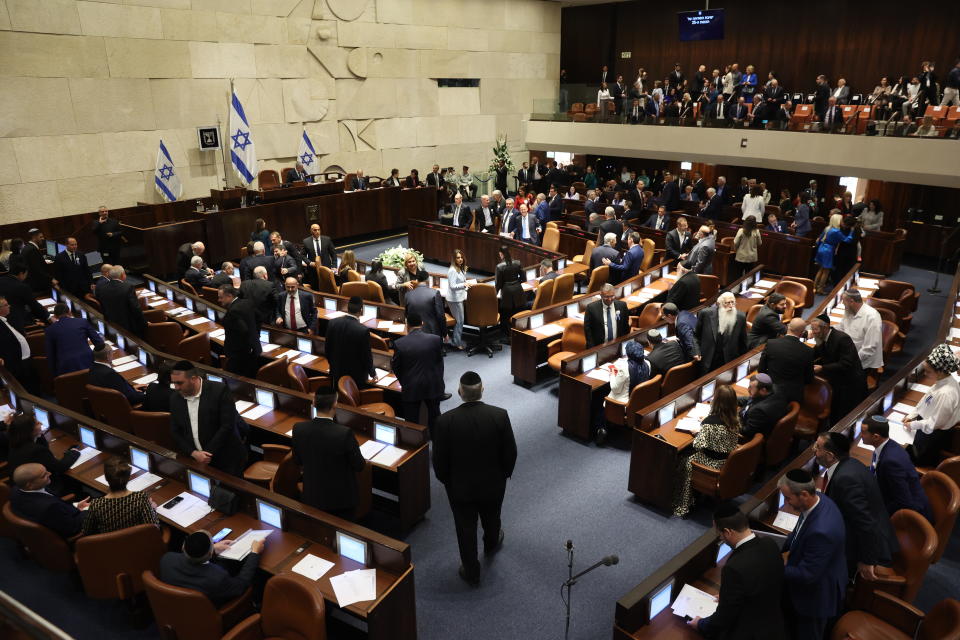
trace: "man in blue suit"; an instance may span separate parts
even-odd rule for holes
[[[405,419],[414,422],[419,422],[421,402],[427,405],[428,423],[431,431],[440,412],[439,408],[440,402],[450,396],[444,393],[444,368],[441,336],[422,331],[422,317],[416,312],[411,312],[406,315],[407,335],[396,340],[391,369],[401,385],[401,398],[403,405]]]
[[[46,350],[50,369],[54,376],[90,368],[93,362],[93,353],[88,343],[88,339],[96,350],[104,347],[104,340],[100,334],[92,328],[88,320],[72,317],[68,306],[62,302],[55,305],[53,313],[55,321],[45,329]]]
[[[784,544],[783,551],[788,553],[784,575],[786,609],[788,628],[792,628],[794,640],[822,640],[828,621],[841,611],[847,578],[847,569],[845,555],[845,530],[843,518],[836,504],[828,497],[817,492],[812,475],[803,469],[795,469],[782,476],[778,484],[786,502],[802,515]]]
[[[667,301],[661,308],[661,318],[669,324],[674,324],[675,334],[683,349],[685,360],[689,362],[694,359],[700,360],[700,349],[695,337],[695,332],[697,321],[696,315],[686,310],[679,310],[676,304]]]
[[[185,538],[182,548],[182,553],[168,552],[160,559],[159,580],[171,585],[201,591],[217,608],[239,596],[252,584],[265,546],[265,539],[256,539],[252,542],[249,554],[244,558],[236,575],[232,575],[216,561],[216,555],[225,551],[231,546],[232,541],[224,541],[213,543],[209,533],[203,530],[192,533]]]
[[[64,538],[69,538],[80,532],[90,499],[87,498],[73,505],[50,493],[45,489],[50,483],[51,474],[42,464],[36,463],[21,464],[14,470],[13,478],[16,488],[10,494],[10,507],[16,515],[39,524],[52,530]]]
[[[640,236],[638,232],[634,231],[629,233],[627,239],[628,249],[622,257],[621,262],[615,263],[607,258],[603,258],[603,263],[609,267],[610,275],[610,282],[615,283],[622,282],[638,274],[642,263],[644,259],[644,252],[640,244]]]
[[[89,368],[88,379],[88,384],[99,387],[116,390],[123,394],[131,405],[140,405],[145,399],[145,385],[131,386],[120,373],[114,370],[110,364],[111,356],[111,348],[102,346],[93,352],[94,361]]]
[[[867,417],[863,424],[862,435],[863,443],[874,447],[872,458],[871,469],[875,476],[888,514],[891,516],[900,509],[912,509],[932,521],[932,513],[928,498],[921,486],[916,469],[906,450],[896,442],[891,442],[889,438],[889,424],[886,418],[879,415]]]
[[[520,214],[514,217],[511,224],[510,231],[514,239],[533,244],[539,243],[539,235],[541,230],[538,219],[534,216],[530,214],[526,204],[520,204]]]
[[[661,231],[665,233],[670,229],[670,216],[666,211],[666,207],[661,204],[658,208],[657,213],[650,216],[644,224],[645,227]]]

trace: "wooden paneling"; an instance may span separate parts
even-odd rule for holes
[[[632,83],[640,66],[648,71],[650,79],[664,78],[678,61],[689,77],[702,62],[712,70],[737,61],[742,69],[753,63],[762,82],[773,69],[788,91],[812,91],[817,74],[824,73],[832,80],[843,74],[855,91],[871,91],[882,75],[919,74],[921,60],[937,61],[936,72],[942,82],[957,57],[956,27],[960,22],[960,4],[940,1],[908,5],[898,1],[882,0],[867,3],[850,0],[811,0],[803,3],[732,0],[720,3],[726,10],[724,41],[679,42],[677,12],[697,8],[690,3],[669,0],[652,7],[649,3],[633,2],[563,8],[561,67],[567,70],[569,81],[599,83],[599,70],[603,63]],[[622,51],[631,51],[631,59],[619,58]]]

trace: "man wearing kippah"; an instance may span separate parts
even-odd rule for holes
[[[480,579],[480,564],[477,557],[477,520],[479,516],[483,531],[484,553],[489,556],[499,550],[505,538],[501,526],[501,507],[505,492],[506,480],[512,476],[517,456],[516,444],[509,416],[505,410],[482,402],[483,385],[480,376],[469,370],[460,377],[459,393],[464,404],[439,416],[433,431],[433,448],[432,461],[436,477],[445,487],[454,517],[461,563],[458,575],[471,586],[478,586]]]
[[[242,595],[250,585],[259,566],[260,555],[265,547],[265,539],[257,539],[252,542],[250,553],[244,558],[240,569],[235,576],[231,576],[224,568],[215,562],[211,562],[216,555],[229,549],[233,542],[227,541],[213,543],[208,532],[201,530],[187,536],[183,544],[182,553],[168,552],[161,558],[160,564],[159,579],[170,585],[199,591],[208,597],[216,608]]]
[[[928,376],[932,376],[937,380],[904,421],[904,426],[915,435],[913,444],[907,450],[918,466],[936,466],[940,460],[940,452],[948,442],[950,431],[960,419],[960,386],[957,381],[951,374],[957,371],[960,366],[950,347],[945,344],[941,344],[933,349],[923,364],[924,373]]]
[[[932,515],[929,500],[921,485],[917,471],[908,454],[900,444],[889,439],[890,424],[885,416],[873,415],[864,420],[861,432],[863,443],[874,448],[871,459],[871,470],[876,479],[889,517],[901,509],[908,509],[916,511],[932,522]]]
[[[831,327],[829,317],[824,313],[811,320],[810,325],[811,332],[816,340],[814,374],[824,378],[830,383],[832,390],[830,422],[834,425],[857,406],[867,394],[865,374],[855,345],[849,335]]]

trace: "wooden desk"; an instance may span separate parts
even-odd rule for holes
[[[339,181],[299,184],[273,189],[254,191],[250,189],[247,193],[254,194],[262,203],[266,203],[335,194],[344,192],[344,180]]]
[[[867,272],[880,274],[888,276],[899,269],[901,262],[903,250],[906,243],[906,236],[901,237],[899,234],[879,231],[865,233],[860,240],[862,252],[862,269]],[[938,245],[931,245],[928,249],[931,255],[938,249]]]

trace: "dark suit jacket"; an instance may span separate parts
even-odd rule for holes
[[[790,552],[784,572],[786,599],[794,611],[803,616],[827,618],[833,617],[840,611],[848,578],[845,555],[845,531],[843,518],[836,504],[828,497],[818,493],[819,502],[805,519],[799,531],[795,529],[786,539],[783,550]]]
[[[682,254],[688,254],[693,244],[693,238],[691,232],[687,232],[683,241],[681,241],[680,234],[676,228],[669,231],[666,236],[666,257],[669,259],[677,259]]]
[[[250,302],[254,311],[257,324],[270,322],[275,318],[274,314],[277,306],[277,294],[275,285],[271,281],[258,278],[242,281],[240,288],[241,298]]]
[[[99,217],[92,222],[91,229],[92,233],[98,237],[98,251],[102,254],[108,254],[107,257],[111,257],[115,262],[118,259],[124,236],[118,220],[114,218],[108,218],[103,223],[99,223]]]
[[[209,282],[206,286],[213,288],[218,288],[223,285],[233,285],[233,281],[230,275],[220,272],[211,277]]]
[[[71,537],[80,532],[85,514],[69,503],[47,492],[26,492],[14,487],[10,495],[11,508],[16,515],[44,526],[65,538]]]
[[[550,219],[555,221],[561,219],[563,215],[563,208],[564,208],[562,196],[558,193],[549,201],[548,206]],[[550,184],[556,184],[555,182]]]
[[[409,315],[414,312],[418,313],[423,321],[423,331],[435,335],[442,337],[446,335],[447,331],[443,299],[439,291],[422,284],[407,293],[405,297],[406,314]]]
[[[643,226],[653,229],[658,229],[665,232],[670,228],[670,217],[669,213],[664,215],[662,222],[658,226],[658,214],[653,212],[646,221]]]
[[[10,325],[22,332],[27,324],[32,324],[32,320],[45,321],[51,316],[43,306],[39,304],[29,286],[13,276],[0,276],[0,296],[4,297],[10,305],[10,311],[7,318]]]
[[[48,294],[52,286],[51,275],[49,271],[42,251],[35,246],[32,242],[26,242],[22,248],[20,256],[25,263],[27,268],[27,277],[26,282],[33,292]]]
[[[141,408],[142,411],[153,412],[170,412],[170,403],[173,392],[168,385],[156,381],[149,384],[144,392],[145,398]]]
[[[82,298],[87,293],[91,292],[92,279],[86,257],[82,252],[77,252],[77,263],[72,261],[67,251],[61,251],[54,259],[53,269],[54,275],[62,289]]]
[[[834,395],[841,394],[850,394],[862,399],[866,394],[866,380],[857,349],[849,335],[837,329],[831,329],[827,339],[814,349],[814,357],[822,366],[821,375],[829,381],[833,389]]]
[[[334,244],[329,236],[320,235],[319,239],[320,243],[320,252],[319,256],[321,265],[335,270],[336,262],[336,249]],[[317,253],[314,244],[314,239],[311,235],[303,239],[304,251],[305,255],[304,259],[304,263],[308,263],[317,261]]]
[[[697,319],[696,315],[686,310],[680,310],[675,323],[675,334],[683,349],[685,361],[692,360],[693,357],[700,355],[699,346],[696,341],[695,334]]]
[[[335,387],[341,376],[349,375],[361,389],[366,383],[369,376],[375,375],[369,338],[369,329],[363,325],[354,316],[346,315],[335,318],[329,322],[326,332],[326,356],[329,362],[331,379]]]
[[[528,242],[535,244],[539,243],[539,231],[538,227],[539,223],[538,219],[533,214],[528,213],[526,217],[527,232],[529,236]],[[523,236],[522,225],[524,222],[524,216],[518,215],[512,219],[510,226],[510,230],[514,235],[514,239],[524,241]]]
[[[717,347],[719,335],[719,322],[718,309],[714,306],[701,311],[698,315],[698,321],[695,333],[702,354],[701,369],[710,370]],[[722,358],[725,363],[733,360],[747,351],[745,315],[741,312],[736,311],[737,319],[731,333],[727,335],[724,342]]]
[[[316,418],[310,421],[299,422],[293,426],[292,448],[294,460],[303,467],[303,489],[301,495],[301,501],[322,510],[344,510],[353,508],[357,504],[358,490],[356,474],[363,470],[365,463],[353,430],[330,419]]]
[[[660,197],[660,201],[666,208],[668,212],[675,210],[680,208],[680,191],[676,181],[665,182]]]
[[[105,319],[123,328],[140,337],[145,335],[146,322],[133,286],[125,281],[111,280],[100,286],[96,294]]]
[[[664,374],[670,369],[676,366],[684,364],[686,361],[681,344],[677,341],[671,340],[667,340],[655,346],[647,356],[647,359],[650,365],[650,376],[651,378],[659,374]]]
[[[45,328],[45,339],[48,362],[51,372],[54,376],[90,368],[93,361],[91,349],[87,342],[88,338],[92,342],[95,348],[103,347],[104,341],[98,332],[94,330],[87,319],[68,317],[64,317]]]
[[[755,400],[749,397],[740,397],[739,401],[742,407],[741,414],[741,431],[744,441],[750,441],[755,433],[761,433],[765,439],[769,437],[776,423],[786,414],[787,400],[782,394],[775,392],[763,398]]]
[[[396,340],[394,344],[395,348],[391,367],[402,387],[401,396],[403,401],[413,401],[439,399],[444,393],[444,367],[442,353],[442,339],[438,336],[419,330],[413,330],[407,335]]]
[[[767,341],[782,336],[786,333],[786,328],[781,320],[779,315],[768,307],[764,305],[757,313],[752,324],[748,341],[748,345],[751,349],[758,345],[767,343]]]
[[[437,479],[444,484],[451,502],[467,502],[502,498],[507,478],[512,477],[517,455],[515,440],[508,413],[503,409],[478,401],[464,403],[438,417],[433,434],[433,466]]]
[[[317,316],[317,312],[314,299],[312,295],[304,291],[298,290],[298,296],[301,313],[301,317],[307,328],[314,329],[316,324]],[[290,304],[289,297],[285,290],[276,294],[276,304],[275,317],[286,318],[285,313],[288,309]]]
[[[210,285],[210,277],[204,272],[192,267],[188,268],[182,278],[198,292],[200,291],[202,287]]]
[[[274,261],[272,255],[248,255],[241,260],[240,267],[240,272],[241,280],[253,279],[253,270],[258,266],[263,266],[267,271],[269,279],[274,277]]]
[[[621,262],[617,263],[613,262],[609,265],[610,281],[618,283],[626,280],[635,276],[639,273],[644,257],[644,252],[640,244],[636,244],[623,254]]]
[[[613,247],[604,244],[597,247],[594,250],[591,254],[590,265],[592,269],[603,265],[602,259],[607,258],[612,261],[616,261],[619,257],[619,252]]]
[[[253,304],[250,300],[242,299],[236,299],[228,308],[221,321],[222,325],[225,330],[224,339],[224,354],[237,366],[243,366],[235,363],[243,363],[250,365],[262,349],[259,339],[259,329]]]
[[[677,279],[668,291],[666,298],[666,302],[671,302],[677,305],[678,309],[682,311],[688,311],[694,308],[700,304],[701,290],[700,281],[698,275],[691,271]]]
[[[351,190],[365,190],[369,188],[369,183],[367,178],[354,177],[351,181]]]
[[[921,486],[916,469],[906,450],[893,440],[888,440],[881,450],[876,464],[875,475],[888,515],[891,516],[900,509],[911,509],[932,520],[932,514],[928,498]]]
[[[9,450],[7,459],[8,467],[11,471],[23,464],[34,463],[42,464],[55,478],[50,490],[54,493],[59,493],[55,487],[60,484],[59,477],[67,473],[79,456],[79,451],[75,449],[67,449],[59,460],[51,453],[47,440],[42,436],[34,440],[29,441]]]
[[[602,301],[596,300],[588,305],[584,314],[584,330],[587,348],[603,344],[606,340],[604,329],[604,320],[603,316],[605,312]],[[621,337],[629,333],[629,311],[626,303],[621,300],[614,300],[613,305],[613,318],[616,328],[616,337]]]
[[[842,108],[838,105],[833,108],[832,121],[829,125],[827,122],[828,114],[831,109],[827,106],[825,108],[821,118],[822,126],[831,130],[838,128],[843,125],[844,120]]]
[[[444,188],[444,183],[443,178],[441,178],[439,172],[435,173],[430,172],[426,177],[426,184],[429,186]]]
[[[201,564],[192,563],[183,553],[169,552],[161,557],[159,579],[164,582],[175,586],[197,590],[207,596],[214,605],[218,607],[240,596],[251,584],[258,568],[260,559],[260,554],[250,553],[245,557],[237,574],[233,576],[216,562]]]
[[[701,213],[701,216],[712,219],[719,219],[724,205],[723,199],[720,195],[715,195],[709,199],[706,206]]]
[[[145,398],[145,394],[137,391],[117,372],[111,367],[98,362],[94,362],[89,366],[88,380],[88,384],[118,391],[123,394],[132,406],[143,402]]]
[[[241,438],[247,427],[237,412],[234,399],[226,384],[205,380],[202,385],[198,413],[198,437],[203,450],[212,454],[211,466],[235,475],[241,472],[247,457],[246,447]],[[177,392],[170,397],[171,429],[173,437],[179,451],[185,455],[191,455],[196,449],[193,438],[186,400]]]
[[[14,334],[17,330],[0,320],[0,358],[4,361],[5,367],[17,378],[28,374],[22,369],[32,366],[31,360],[23,358],[24,353],[20,342]]]
[[[758,365],[758,372],[770,375],[776,391],[784,396],[787,401],[803,402],[804,386],[812,382],[814,378],[813,368],[814,350],[793,336],[787,335],[767,341]]]
[[[472,209],[467,205],[461,204],[458,211],[457,205],[452,204],[448,207],[451,214],[452,214],[455,221],[455,226],[465,228],[469,227],[472,222]]]
[[[698,628],[704,637],[713,640],[785,640],[786,636],[780,599],[783,585],[784,565],[777,545],[771,538],[755,537],[731,551],[721,572],[721,582],[717,609],[713,615],[700,620]]]
[[[848,457],[838,463],[826,487],[826,493],[836,504],[842,515],[846,532],[846,560],[851,574],[855,571],[857,563],[890,566],[893,554],[899,547],[877,482],[867,467],[857,460]]]
[[[181,245],[178,250],[177,257],[177,266],[178,272],[182,278],[189,268],[193,256],[192,243],[187,242]],[[206,266],[205,261],[203,266]]]

